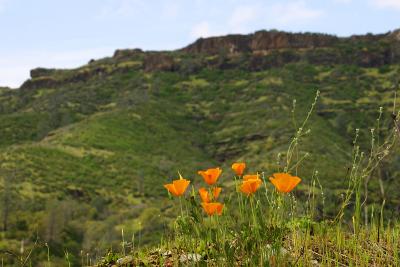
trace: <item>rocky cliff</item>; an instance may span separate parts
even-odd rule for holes
[[[198,53],[215,54],[223,51],[232,53],[233,52],[249,52],[289,48],[310,48],[331,46],[337,43],[341,39],[331,35],[311,33],[299,33],[295,34],[281,31],[258,31],[253,34],[245,35],[230,35],[219,37],[201,38],[192,44],[182,49],[182,51],[193,53]]]
[[[31,78],[22,85],[23,89],[32,89],[41,87],[49,88],[54,87],[66,82],[78,82],[87,80],[94,77],[107,75],[117,72],[124,72],[134,70],[141,70],[147,72],[161,71],[174,72],[179,72],[183,74],[191,74],[203,68],[229,69],[238,68],[253,71],[257,71],[282,66],[289,63],[298,62],[305,62],[318,65],[328,65],[337,64],[356,65],[364,67],[378,67],[388,64],[400,63],[400,29],[386,34],[377,34],[355,35],[348,37],[339,37],[332,35],[313,33],[291,33],[280,31],[259,31],[252,34],[244,35],[236,34],[217,37],[201,38],[184,48],[173,51],[144,51],[140,49],[124,49],[116,50],[113,56],[98,60],[91,60],[88,65],[74,70],[64,70],[37,68],[31,71]]]

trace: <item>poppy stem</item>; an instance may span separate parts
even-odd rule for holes
[[[182,219],[183,217],[183,210],[182,203],[182,199],[181,198],[183,197],[179,197],[180,206],[181,214]]]
[[[285,199],[283,198],[281,193],[277,192],[278,208],[278,218],[277,223],[279,224],[283,223],[283,220],[285,208]]]
[[[253,227],[256,228],[257,224],[257,222],[254,209],[253,201],[254,195],[251,195],[250,198],[250,203],[251,209],[253,220]]]
[[[242,216],[243,212],[243,199],[242,194],[239,193],[237,189],[235,190],[237,191],[236,192],[239,197],[239,212]],[[235,182],[236,189],[237,188],[238,188],[238,181],[240,177],[234,176]]]

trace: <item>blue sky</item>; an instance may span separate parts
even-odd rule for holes
[[[307,31],[328,33],[344,36],[353,34],[376,33],[383,33],[400,27],[400,0],[246,0],[56,0],[0,0],[0,85],[16,87],[29,77],[29,70],[38,66],[64,68],[79,67],[92,58],[99,58],[112,55],[114,50],[120,48],[141,48],[147,50],[166,50],[180,48],[192,42],[197,38],[232,33],[249,33],[262,29],[276,29],[290,31]]]

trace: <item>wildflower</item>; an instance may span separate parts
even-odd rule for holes
[[[224,204],[218,202],[214,202],[210,203],[202,202],[201,204],[205,212],[210,216],[215,215],[213,214],[221,215],[223,210]]]
[[[244,175],[243,178],[244,181],[251,180],[260,179],[258,174],[254,174],[256,175]]]
[[[256,175],[246,175],[242,178],[245,178],[240,187],[240,191],[249,196],[255,193],[258,189],[262,183],[262,180],[260,179],[258,174]]]
[[[204,188],[200,188],[199,191],[200,196],[202,200],[202,202],[208,203],[212,200],[210,200],[209,192],[208,190]],[[216,200],[218,197],[222,189],[221,187],[216,187],[212,189],[213,193],[213,200]]]
[[[191,181],[184,179],[179,173],[180,179],[176,180],[174,180],[172,184],[165,184],[164,186],[172,195],[177,196],[182,196],[185,192],[190,182]]]
[[[244,163],[234,163],[232,166],[232,168],[238,176],[242,176],[245,168],[246,168],[246,164]]]
[[[273,177],[268,178],[271,182],[279,192],[284,193],[288,193],[292,191],[301,181],[300,177],[290,175],[289,173],[275,173],[274,172]]]
[[[202,176],[204,180],[208,185],[212,185],[216,183],[222,171],[220,168],[213,168],[203,171],[198,171],[198,174]]]

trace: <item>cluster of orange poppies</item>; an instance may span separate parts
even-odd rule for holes
[[[218,179],[222,172],[221,168],[212,168],[202,171],[198,171],[198,174],[202,176],[204,180],[210,187],[209,189],[203,188],[203,187],[199,189],[199,194],[202,202],[201,204],[204,210],[209,216],[216,215],[221,215],[223,210],[224,204],[216,201],[221,193],[222,188],[217,186],[216,185]],[[238,177],[242,177],[243,180],[239,188],[241,192],[249,196],[253,195],[258,190],[262,183],[259,174],[244,175],[244,171],[246,168],[246,163],[233,163],[232,168]],[[289,193],[302,181],[299,177],[290,175],[289,173],[275,173],[269,179],[276,189],[278,191],[282,193]],[[191,181],[183,178],[179,173],[180,178],[178,180],[174,180],[171,184],[165,184],[164,186],[173,196],[182,196],[185,192]]]
[[[232,168],[239,177],[243,177],[243,181],[240,187],[240,191],[249,196],[255,193],[258,189],[262,183],[262,181],[259,176],[259,174],[243,175],[246,167],[246,163],[233,163]],[[300,177],[290,175],[289,173],[274,173],[269,179],[270,181],[280,193],[288,193],[292,191],[301,181]]]
[[[243,177],[243,181],[239,188],[241,192],[242,192],[248,196],[249,196],[255,193],[261,185],[262,184],[262,180],[260,178],[258,174],[244,175],[244,171],[246,167],[246,163],[233,163],[232,168],[235,172],[237,176],[242,177]]]
[[[201,197],[202,202],[201,204],[205,212],[210,216],[215,215],[213,214],[221,215],[223,210],[224,204],[216,201],[222,189],[221,187],[216,186],[217,181],[222,172],[221,168],[213,168],[203,171],[198,171],[198,174],[202,176],[204,180],[210,187],[209,189],[203,188],[203,187],[199,189],[200,199]]]

